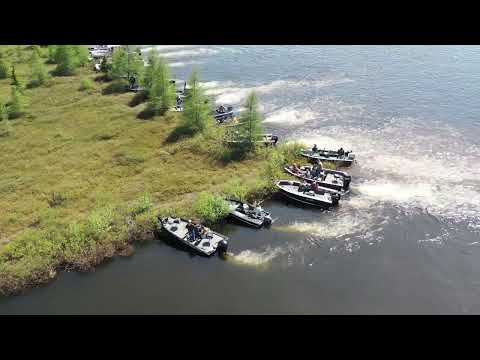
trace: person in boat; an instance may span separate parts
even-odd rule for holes
[[[294,163],[291,167],[292,172],[297,173],[300,171],[300,170],[296,163]]]
[[[222,105],[218,107],[217,112],[221,114],[222,114],[226,111],[224,106]]]
[[[278,136],[274,135],[272,135],[271,138],[273,146],[276,146],[276,144],[278,141]]]
[[[188,222],[186,226],[186,228],[188,232],[188,237],[192,240],[190,241],[194,241],[196,237],[195,231],[195,227],[191,220],[188,220]]]
[[[310,178],[312,175],[310,169],[307,167],[305,171],[304,175],[306,178]]]
[[[194,227],[194,240],[198,238],[200,239],[202,236],[204,229],[203,231],[203,226],[200,224],[195,224]]]
[[[313,190],[316,194],[319,190],[317,182],[313,182],[311,185],[311,190]]]
[[[337,152],[338,156],[340,157],[344,155],[345,153],[344,149],[343,148],[342,146]]]
[[[316,164],[313,166],[312,171],[312,177],[316,177],[320,176],[323,170],[323,166],[322,162],[318,159],[317,158]]]
[[[309,188],[309,184],[305,181],[299,185],[298,190],[300,192],[301,192],[305,193]]]
[[[318,150],[318,148],[316,144],[314,144],[314,146],[312,148],[312,152],[317,152]]]

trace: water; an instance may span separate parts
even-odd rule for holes
[[[270,230],[255,230],[232,224],[218,228],[231,237],[230,250],[233,254],[226,262],[216,257],[208,259],[192,255],[161,241],[138,247],[134,257],[114,259],[88,274],[66,273],[48,286],[30,291],[25,295],[0,300],[0,314],[177,314],[309,314],[385,314],[480,313],[480,140],[480,46],[180,46],[159,47],[172,64],[176,78],[186,78],[193,65],[199,68],[208,91],[218,102],[240,106],[250,90],[255,89],[260,97],[267,130],[281,135],[281,139],[299,139],[325,147],[342,147],[356,151],[358,162],[352,168],[352,194],[335,210],[326,212],[288,205],[281,201],[269,201],[265,205],[276,218]]]

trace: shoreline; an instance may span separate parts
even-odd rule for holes
[[[220,196],[233,196],[249,201],[266,199],[275,191],[274,179],[291,177],[282,170],[285,163],[304,161],[297,153],[300,143],[279,144],[274,147],[258,146],[256,151],[240,158],[235,158],[235,150],[223,148],[218,140],[222,127],[214,124],[207,132],[193,136],[177,136],[180,120],[180,113],[169,113],[146,120],[139,117],[145,107],[136,94],[127,92],[111,93],[112,82],[101,81],[102,75],[94,72],[90,63],[70,76],[52,77],[47,85],[24,90],[29,103],[26,115],[11,121],[13,133],[0,139],[4,151],[0,156],[6,170],[0,182],[0,290],[0,296],[22,293],[26,289],[53,281],[60,271],[90,271],[106,259],[115,256],[128,256],[134,254],[134,242],[155,240],[156,215],[166,216],[199,217],[194,206],[198,194],[204,192]],[[0,50],[5,54],[22,53],[24,58],[35,49],[30,46],[0,46]],[[26,60],[16,65],[16,74],[23,83],[29,77],[29,67]],[[11,79],[0,79],[0,101],[10,93]],[[89,91],[83,91],[78,85],[87,78],[93,85]],[[53,71],[54,65],[48,65],[48,69]]]

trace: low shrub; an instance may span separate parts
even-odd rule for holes
[[[51,195],[50,199],[48,199],[48,204],[49,202],[50,207],[55,207],[63,205],[66,202],[67,198],[64,194],[55,192],[54,191]]]
[[[108,206],[95,210],[91,212],[87,219],[86,228],[86,235],[98,240],[101,236],[108,232],[113,224],[114,219],[114,215],[113,208]]]
[[[195,202],[194,207],[195,211],[205,222],[209,223],[213,223],[222,219],[229,215],[229,207],[227,203],[223,197],[206,192],[201,192],[198,196]]]
[[[133,216],[136,216],[144,213],[151,209],[153,206],[153,200],[150,194],[146,192],[142,194],[142,195],[137,201],[134,205],[131,212]]]
[[[86,91],[90,93],[93,89],[93,83],[90,79],[86,78],[82,79],[79,89],[81,91]]]

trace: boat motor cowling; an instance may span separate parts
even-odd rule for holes
[[[217,250],[220,255],[225,254],[227,253],[228,249],[228,241],[224,239],[225,240],[222,240],[218,243]]]

